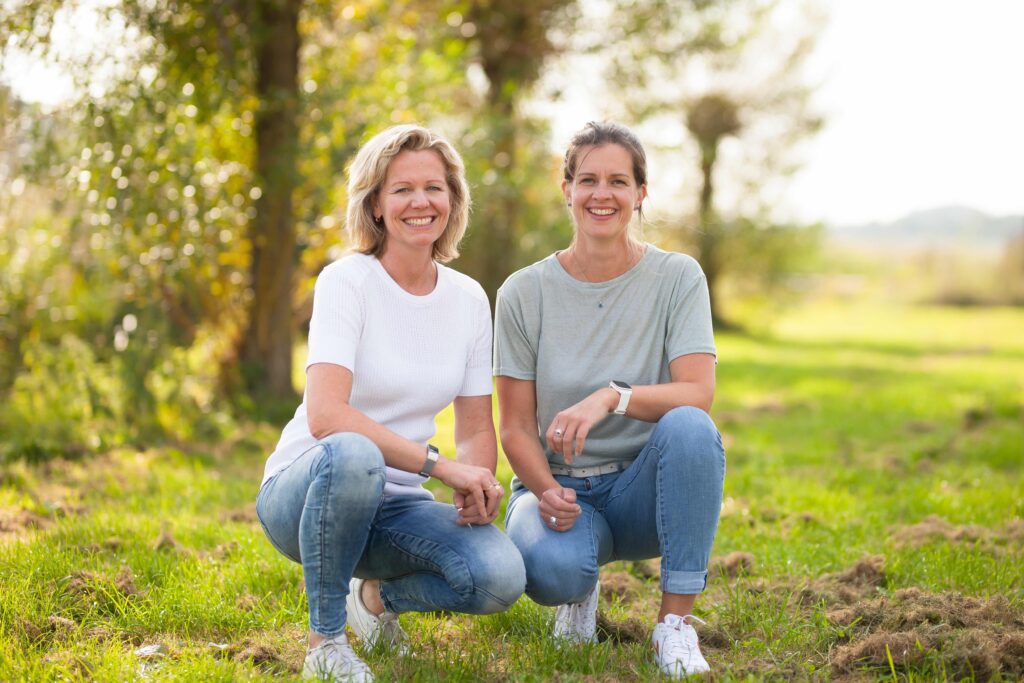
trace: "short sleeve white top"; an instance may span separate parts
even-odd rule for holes
[[[425,446],[436,431],[435,416],[458,396],[490,395],[493,389],[490,370],[491,328],[489,302],[481,286],[469,277],[437,263],[437,283],[433,291],[423,296],[411,295],[394,282],[376,257],[353,253],[324,268],[315,285],[306,368],[319,362],[347,367],[354,375],[349,404],[391,431]],[[283,432],[276,448],[265,465],[264,483],[318,443],[308,429],[306,395]],[[420,475],[388,467],[385,495],[428,495]]]

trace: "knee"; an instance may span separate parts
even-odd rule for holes
[[[474,585],[474,604],[472,612],[478,614],[491,614],[507,610],[524,592],[526,584],[526,572],[520,553],[502,533],[505,542],[499,552],[493,556],[491,561],[479,563],[472,569]]]
[[[653,438],[677,445],[682,448],[661,448],[663,454],[671,452],[680,457],[703,460],[713,455],[724,455],[720,435],[713,421],[705,411],[691,406],[683,406],[672,409],[663,416],[657,424]]]
[[[586,567],[582,559],[569,553],[559,553],[542,556],[524,554],[524,563],[526,567],[526,593],[534,601],[541,605],[552,606],[583,601],[593,588],[598,579],[598,567]]]
[[[323,449],[322,453],[316,464],[316,475],[328,475],[337,489],[358,489],[379,497],[383,492],[386,468],[381,451],[370,439],[360,434],[352,433],[335,433],[319,441]]]

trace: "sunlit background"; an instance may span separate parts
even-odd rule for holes
[[[140,434],[215,432],[239,410],[262,409],[266,401],[292,405],[302,384],[301,359],[313,278],[326,263],[343,253],[344,166],[363,140],[391,123],[419,120],[448,134],[464,155],[475,199],[472,226],[456,267],[479,279],[491,296],[510,272],[568,244],[571,231],[558,190],[560,157],[570,135],[588,120],[611,118],[634,126],[650,152],[650,195],[641,229],[646,240],[696,255],[708,278],[718,328],[768,331],[781,312],[816,299],[884,301],[909,305],[1020,305],[1024,300],[1024,91],[1017,83],[1024,58],[1024,5],[1010,0],[980,2],[737,0],[533,0],[524,3],[422,2],[292,2],[278,15],[239,12],[233,5],[6,0],[2,6],[0,173],[0,395],[5,395],[12,450],[93,449]],[[49,377],[83,369],[84,379],[67,412],[41,424]],[[110,423],[103,431],[83,426],[98,416]],[[294,71],[278,68],[297,55]]]

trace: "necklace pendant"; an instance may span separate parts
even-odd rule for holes
[[[603,302],[599,302],[598,304],[598,308],[603,308]]]

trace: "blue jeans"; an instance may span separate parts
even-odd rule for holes
[[[384,498],[385,466],[381,451],[367,437],[349,432],[328,436],[263,485],[257,499],[257,512],[269,541],[283,554],[303,566],[312,632],[329,637],[342,633],[346,622],[345,602],[351,577],[381,580],[380,594],[386,608],[392,612],[447,610],[457,612],[486,614],[505,610],[524,592],[525,574],[521,556],[509,539],[493,525],[468,527],[457,525],[455,508],[426,498],[396,496]]]
[[[707,566],[719,518],[725,474],[725,455],[720,435],[708,414],[697,408],[683,407],[670,410],[658,423],[648,442],[628,468],[621,472],[585,478],[555,476],[561,486],[575,489],[582,512],[568,531],[553,531],[538,514],[539,499],[525,487],[514,491],[508,504],[506,522],[509,536],[521,552],[527,571],[526,594],[544,606],[582,601],[595,586],[599,566],[611,561],[661,557],[661,591],[678,594],[697,594],[706,588]]]

